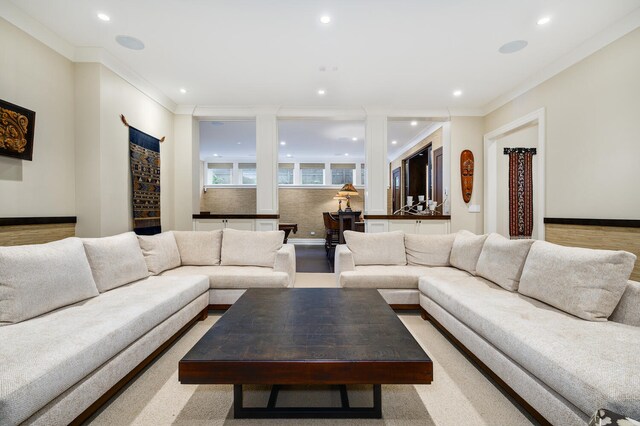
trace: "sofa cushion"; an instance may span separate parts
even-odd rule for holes
[[[0,323],[17,323],[51,311],[98,295],[97,290],[81,239],[73,237],[45,244],[4,247],[0,247]]]
[[[465,230],[460,230],[455,236],[451,251],[450,262],[452,266],[466,271],[474,275],[476,274],[476,266],[486,239],[488,235],[477,235]]]
[[[640,282],[632,281],[628,281],[627,286],[619,303],[612,314],[609,318],[612,321],[629,325],[640,327]]]
[[[348,248],[353,254],[353,258],[356,266],[361,265],[407,265],[404,241],[404,233],[401,231],[374,233],[367,233],[351,231],[344,231],[344,238]]]
[[[166,270],[180,266],[181,262],[179,251],[173,232],[164,232],[151,236],[146,236],[138,235],[139,244],[141,248],[149,271],[152,275],[156,275]]]
[[[145,278],[150,274],[136,236],[132,231],[122,234],[101,238],[83,238],[82,240],[86,254],[97,288],[101,293],[128,283]]]
[[[251,266],[183,266],[178,268],[166,271],[161,276],[190,276],[196,274],[208,276],[210,288],[221,289],[275,288],[289,287],[289,275],[285,272],[276,272],[272,268]]]
[[[507,291],[485,279],[474,277],[452,279],[425,276],[420,279],[420,291],[523,368],[577,407],[587,416],[597,407],[605,407],[636,417],[640,416],[640,364],[640,328],[612,322],[595,322],[583,320],[520,294]]]
[[[276,252],[282,247],[284,238],[284,231],[247,231],[231,229],[224,229],[223,233],[221,255],[221,265],[234,266],[259,266],[273,268],[275,263],[276,256]]]
[[[597,250],[573,247],[566,247],[542,241],[536,241],[532,246],[526,261],[520,282],[519,292],[584,319],[595,321],[606,321],[616,307],[624,292],[636,258],[633,254],[622,251]]]
[[[455,234],[433,235],[405,234],[404,240],[407,260],[409,265],[433,266],[450,266],[450,258],[453,242],[456,236]]]
[[[510,240],[496,233],[492,233],[487,238],[484,244],[476,266],[476,274],[494,282],[509,291],[517,291],[519,282],[527,255],[534,240],[528,239]]]
[[[455,268],[447,267],[428,267],[412,265],[391,265],[387,266],[379,265],[363,265],[355,267],[355,270],[342,272],[339,279],[341,287],[356,288],[401,289],[417,289],[419,278],[426,275],[454,277],[466,277],[470,274]]]
[[[199,296],[205,293],[209,287],[206,277],[199,276],[185,277],[152,277],[105,292],[99,296],[28,321],[0,328],[0,413],[0,423],[18,424],[117,354]]]
[[[194,265],[198,266],[209,265],[218,265],[220,262],[220,256],[222,237],[222,230],[216,230],[212,231],[173,231],[174,236],[177,244],[181,260],[181,265]]]

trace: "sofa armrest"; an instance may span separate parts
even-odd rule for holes
[[[289,276],[289,282],[288,287],[293,287],[295,282],[296,266],[295,246],[292,244],[284,244],[276,253],[276,258],[274,266],[274,271],[281,272],[286,272]]]
[[[355,264],[353,254],[349,249],[346,244],[336,245],[334,261],[334,270],[337,282],[339,287],[340,274],[343,272],[355,270]]]

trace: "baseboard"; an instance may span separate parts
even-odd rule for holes
[[[295,244],[302,245],[315,245],[324,246],[325,242],[325,240],[321,238],[288,238],[287,243],[297,245]]]

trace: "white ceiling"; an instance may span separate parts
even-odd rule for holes
[[[363,162],[365,154],[364,142],[365,126],[363,121],[315,120],[278,120],[279,142],[285,145],[279,144],[279,162]],[[200,121],[200,159],[210,161],[256,161],[256,126],[254,120],[232,121]],[[388,125],[388,156],[390,160],[406,149],[408,144],[419,141],[425,136],[424,132],[437,123],[426,120],[417,120],[416,125],[412,126],[410,120],[389,120]]]
[[[379,106],[389,108],[480,108],[514,88],[628,15],[640,6],[640,0],[329,0],[321,1],[279,0],[274,1],[254,0],[11,0],[15,5],[75,47],[101,47],[179,105]],[[137,37],[147,45],[143,51],[130,51],[116,44],[114,37],[121,34]],[[529,46],[516,54],[504,55],[497,51],[502,44],[517,39],[528,40]],[[535,22],[543,15],[552,16],[551,24],[539,27]],[[95,17],[98,11],[111,15],[111,22],[102,22]],[[319,17],[326,13],[333,18],[329,25],[319,24]],[[464,91],[458,99],[451,95],[456,88]],[[318,88],[326,88],[327,94],[321,97],[316,94]],[[185,94],[179,93],[182,86],[189,91]]]

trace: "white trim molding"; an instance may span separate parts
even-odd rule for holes
[[[535,189],[537,193],[534,200],[534,225],[537,231],[537,237],[540,241],[545,239],[545,227],[544,223],[545,211],[545,149],[546,137],[545,108],[541,108],[498,128],[484,135],[484,204],[485,208],[484,221],[484,233],[497,232],[497,160],[498,156],[497,143],[498,139],[522,129],[533,125],[537,125],[537,153],[535,157],[537,166],[538,185]]]

